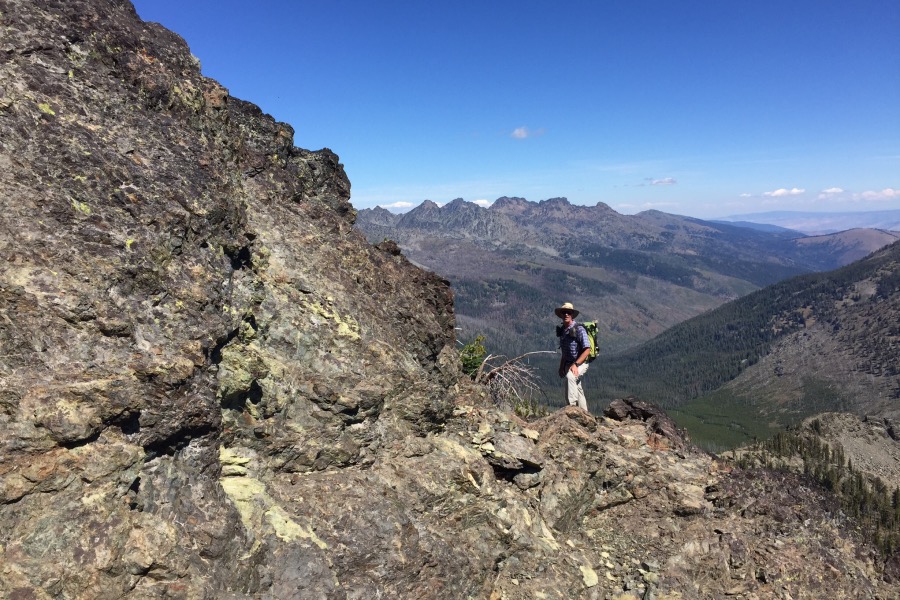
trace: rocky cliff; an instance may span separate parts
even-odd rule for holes
[[[530,425],[497,408],[457,377],[451,293],[446,282],[414,267],[389,243],[371,247],[354,229],[349,182],[335,153],[296,148],[292,130],[203,76],[183,40],[155,24],[142,23],[129,3],[120,0],[0,1],[0,440],[0,596],[11,598],[623,598],[814,597],[889,597],[899,590],[883,577],[879,558],[815,487],[767,473],[733,473],[710,456],[692,451],[663,417],[637,402],[623,403],[605,419],[568,408]]]

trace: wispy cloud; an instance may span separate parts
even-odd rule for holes
[[[900,199],[900,190],[890,188],[886,188],[879,191],[868,191],[858,194],[854,194],[854,199],[866,201],[884,201],[896,199]]]
[[[510,135],[513,139],[524,139],[536,137],[543,135],[544,129],[532,130],[527,127],[524,126],[514,129]]]
[[[879,190],[871,190],[860,192],[851,192],[838,187],[833,187],[821,191],[817,198],[820,200],[831,202],[882,202],[900,199],[900,190],[892,188],[886,188]]]
[[[805,193],[805,189],[795,188],[790,189],[781,188],[776,190],[763,193],[763,196],[770,197],[779,197],[799,195]]]
[[[407,209],[413,207],[413,203],[400,201],[401,202],[396,202],[389,204],[379,205],[383,208],[388,209]]]
[[[673,177],[659,178],[645,177],[642,183],[628,184],[622,184],[622,187],[645,187],[649,185],[652,186],[661,186],[674,185],[678,182]]]

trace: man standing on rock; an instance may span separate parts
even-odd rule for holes
[[[572,303],[565,303],[560,307],[555,309],[556,316],[563,320],[557,328],[561,358],[558,372],[560,377],[566,377],[566,395],[569,406],[577,406],[587,411],[588,409],[581,382],[589,366],[586,361],[590,354],[591,347],[587,332],[584,327],[578,324],[575,320],[579,313],[574,307]]]

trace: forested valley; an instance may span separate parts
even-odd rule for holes
[[[459,200],[441,207],[429,201],[401,216],[381,210],[362,210],[356,225],[374,242],[394,238],[409,259],[446,277],[452,284],[460,347],[480,335],[487,354],[496,361],[556,349],[554,308],[568,300],[581,311],[579,321],[596,320],[600,331],[600,358],[593,363],[584,383],[593,412],[598,412],[613,398],[633,396],[658,404],[727,447],[770,432],[770,427],[790,424],[820,410],[892,411],[900,392],[898,381],[898,277],[896,234],[875,230],[811,237],[787,230],[760,231],[650,211],[626,217],[599,203],[596,207],[574,206],[559,198],[536,203],[516,198],[501,198],[487,209]],[[557,376],[558,354],[536,354],[526,358],[538,381],[533,400],[551,408],[562,405],[561,382]]]

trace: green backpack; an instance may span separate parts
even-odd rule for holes
[[[596,322],[589,322],[579,323],[585,330],[590,341],[590,352],[586,362],[592,362],[597,356],[599,352],[598,327]]]

